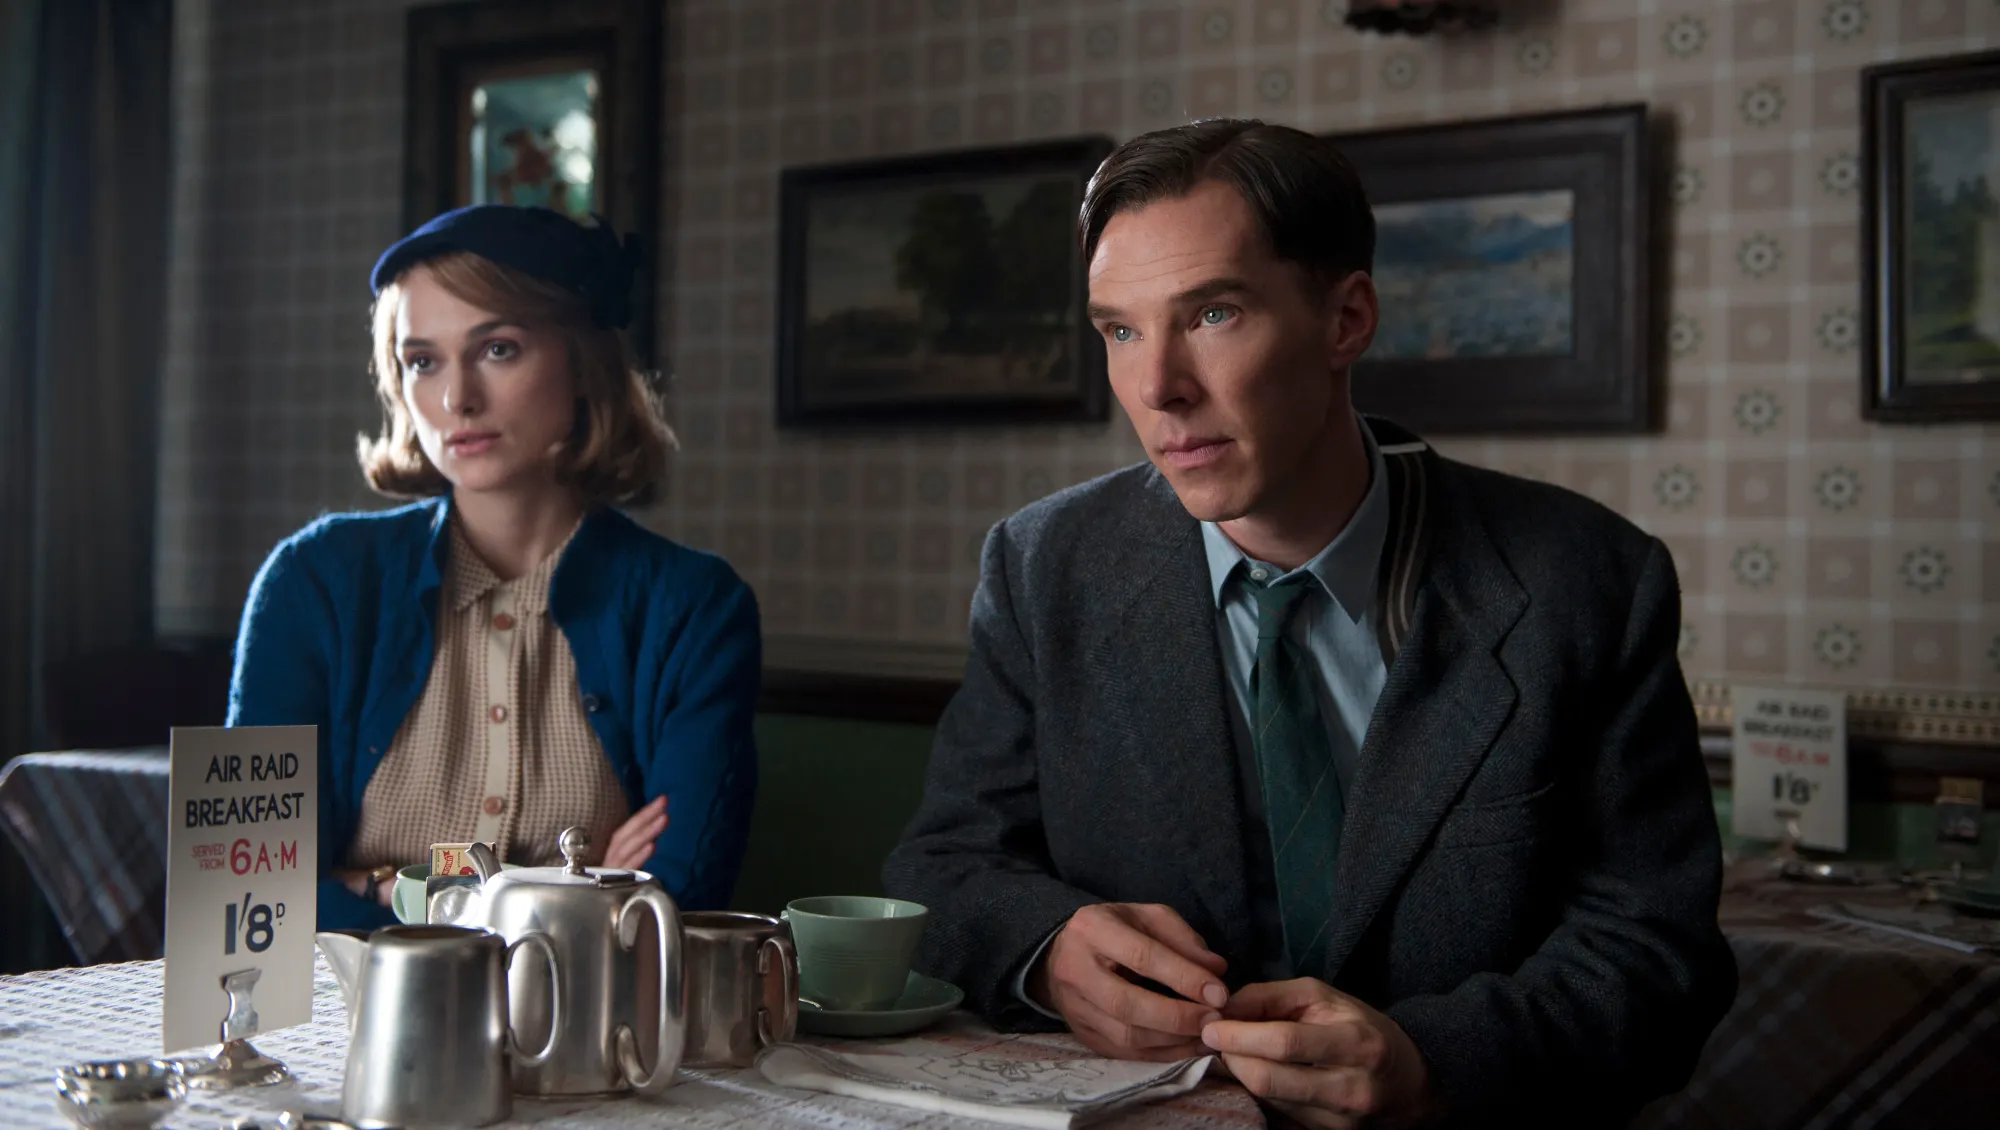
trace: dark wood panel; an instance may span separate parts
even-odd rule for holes
[[[759,712],[934,726],[959,685],[957,680],[892,677],[769,669],[763,673]]]
[[[771,670],[765,672],[761,712],[935,726],[957,685],[957,680],[905,678]],[[1937,797],[1941,778],[1966,777],[1984,781],[1987,806],[2000,809],[2000,747],[1903,741],[1851,736],[1849,792],[1851,801],[1929,803]],[[1702,735],[1702,749],[1712,786],[1731,787],[1730,734],[1712,731]]]

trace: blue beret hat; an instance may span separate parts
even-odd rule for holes
[[[585,302],[598,324],[623,329],[632,319],[632,285],[642,252],[637,236],[619,237],[601,218],[590,228],[548,208],[482,203],[441,213],[390,246],[378,259],[371,273],[371,291],[377,295],[403,271],[428,259],[453,251],[469,252],[567,290]]]

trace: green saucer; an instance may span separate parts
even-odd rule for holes
[[[929,1026],[955,1010],[963,1002],[964,994],[957,986],[912,971],[909,975],[903,994],[891,1007],[873,1010],[826,1010],[802,998],[799,1004],[798,1029],[820,1035],[867,1038],[906,1034]]]

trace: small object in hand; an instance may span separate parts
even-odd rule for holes
[[[169,1062],[154,1058],[128,1060],[91,1061],[64,1067],[56,1075],[56,1093],[58,1109],[75,1124],[88,1130],[149,1130],[185,1099],[187,1091],[185,1079]]]

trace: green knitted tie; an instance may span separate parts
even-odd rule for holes
[[[1286,949],[1296,976],[1323,976],[1326,946],[1331,933],[1334,873],[1344,810],[1331,744],[1319,711],[1311,657],[1285,636],[1285,624],[1312,580],[1304,573],[1281,582],[1266,584],[1247,579],[1258,605],[1258,645],[1250,686],[1253,745],[1260,772]]]

